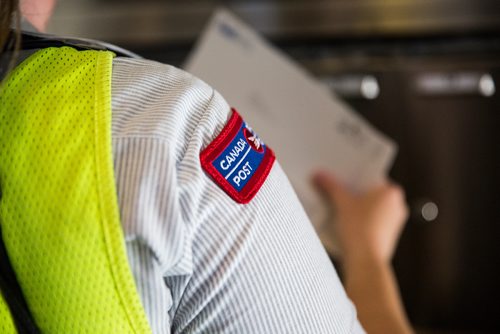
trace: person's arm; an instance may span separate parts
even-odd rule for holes
[[[345,276],[345,286],[347,293],[357,308],[359,320],[368,333],[412,333],[413,331],[408,321],[402,304],[390,261],[408,214],[403,191],[400,187],[388,182],[362,195],[354,195],[337,183],[329,173],[319,173],[315,179],[317,185],[324,191],[336,210],[335,228],[342,252],[341,259],[343,264]]]

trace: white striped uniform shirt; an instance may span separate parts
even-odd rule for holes
[[[216,91],[198,79],[176,68],[156,62],[118,57],[113,60],[112,94],[112,135],[117,189],[129,260],[144,307],[154,333],[359,333],[363,331],[356,317],[356,313],[339,280],[336,272],[279,163],[275,163],[263,186],[249,204],[239,204],[229,197],[202,169],[199,154],[213,140],[226,124],[231,112],[227,103]]]

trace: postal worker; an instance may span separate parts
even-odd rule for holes
[[[337,228],[343,250],[347,293],[271,148],[264,143],[216,91],[195,77],[172,66],[138,58],[131,53],[100,42],[63,38],[42,34],[53,7],[54,0],[24,0],[18,5],[17,0],[0,0],[1,85],[0,90],[0,186],[1,264],[0,333],[363,333],[410,333],[389,263],[407,214],[402,191],[390,182],[362,196],[352,195],[325,173],[318,174],[316,180],[338,210]]]

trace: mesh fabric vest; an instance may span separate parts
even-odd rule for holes
[[[151,333],[136,289],[127,259],[122,229],[120,224],[113,171],[111,144],[111,73],[113,53],[104,51],[77,51],[69,47],[41,49],[17,67],[4,82],[0,89],[0,221],[3,238],[13,268],[35,322],[43,333]],[[0,296],[0,332],[15,332],[8,308]]]

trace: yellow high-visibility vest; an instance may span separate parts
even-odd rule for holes
[[[113,53],[106,51],[78,51],[69,47],[41,49],[16,68],[0,86],[0,222],[3,239],[14,271],[34,320],[43,333],[151,333],[133,278],[127,259],[124,239],[119,217],[113,168],[111,136],[111,74]],[[0,333],[15,333],[13,320],[4,300],[0,297]]]

